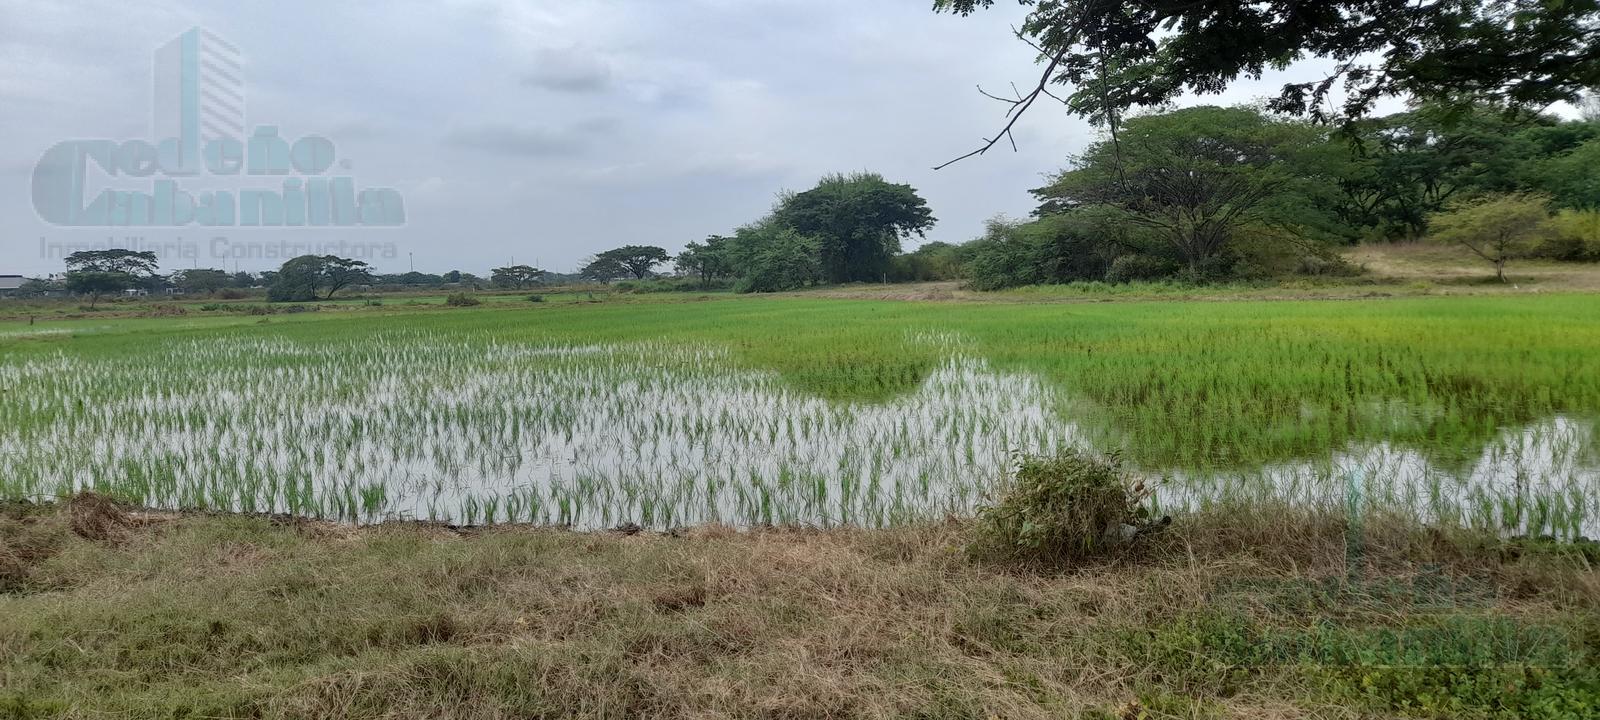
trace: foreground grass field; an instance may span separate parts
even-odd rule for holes
[[[1600,552],[1593,546],[1502,540],[1487,535],[1425,531],[1393,518],[1370,517],[1354,555],[1345,519],[1280,508],[1195,514],[1114,557],[1059,571],[984,565],[965,558],[966,529],[959,522],[881,530],[730,530],[711,526],[672,536],[507,528],[462,533],[424,525],[349,526],[241,517],[129,515],[86,497],[60,507],[5,506],[0,524],[0,717],[429,718],[803,717],[1050,718],[1589,718],[1600,704]]]

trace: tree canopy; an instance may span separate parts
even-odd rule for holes
[[[653,276],[655,268],[672,258],[665,249],[654,246],[628,245],[597,254],[580,272],[583,277],[603,281],[631,276],[636,279],[645,279]]]
[[[268,300],[276,302],[294,302],[320,299],[317,293],[322,292],[321,299],[331,299],[335,293],[348,286],[372,282],[370,266],[363,261],[328,255],[305,255],[288,260],[276,273],[268,292]]]
[[[158,266],[158,258],[154,252],[112,248],[104,250],[91,250],[74,252],[64,260],[67,267],[66,284],[69,291],[91,296],[90,307],[95,307],[102,294],[131,289],[140,282],[154,277]]]
[[[1460,246],[1493,265],[1498,281],[1505,282],[1505,266],[1510,259],[1529,256],[1540,242],[1550,236],[1548,198],[1534,194],[1513,193],[1484,197],[1465,203],[1435,218],[1432,238],[1435,242]]]
[[[818,241],[819,259],[824,276],[829,282],[882,281],[892,258],[901,251],[901,239],[922,235],[936,222],[923,198],[909,185],[889,183],[876,172],[827,175],[812,189],[782,198],[773,214],[773,222]]]
[[[1035,88],[1011,99],[1010,123],[1058,86],[1071,88],[1062,100],[1077,114],[1113,124],[1129,108],[1161,106],[1184,94],[1217,94],[1241,77],[1261,78],[1265,72],[1307,57],[1331,58],[1336,63],[1327,78],[1285,85],[1269,103],[1270,110],[1324,120],[1367,116],[1378,99],[1395,95],[1458,108],[1481,102],[1502,108],[1539,108],[1558,101],[1577,101],[1582,91],[1600,84],[1600,0],[1262,0],[1020,0],[1031,7],[1017,34],[1035,47],[1045,68]],[[934,9],[964,15],[992,6],[995,0],[936,0]],[[984,151],[1009,135],[1010,124],[986,143]]]
[[[1108,139],[1094,143],[1074,161],[1074,167],[1057,175],[1049,186],[1035,191],[1047,213],[1097,206],[1120,210],[1123,219],[1146,230],[1143,237],[1197,274],[1243,233],[1267,233],[1287,228],[1302,236],[1327,223],[1310,211],[1316,203],[1305,196],[1316,191],[1319,172],[1312,157],[1324,134],[1309,126],[1276,120],[1249,109],[1204,106],[1136,118],[1127,122],[1118,143]]]
[[[194,294],[199,293],[214,293],[233,284],[234,278],[224,271],[219,269],[197,268],[179,271],[175,274],[174,281],[177,286],[186,293]]]
[[[511,265],[506,267],[493,268],[491,272],[491,282],[498,286],[510,288],[521,289],[538,282],[540,278],[546,274],[544,270],[538,269],[528,265]],[[457,272],[455,281],[459,281],[461,273]]]

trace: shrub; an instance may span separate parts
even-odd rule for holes
[[[1002,560],[1048,563],[1069,562],[1095,556],[1120,543],[1123,525],[1142,525],[1149,513],[1141,502],[1149,495],[1142,485],[1130,486],[1116,458],[1102,459],[1080,451],[1068,450],[1051,457],[1025,457],[1020,460],[1012,481],[998,503],[980,510],[970,551],[976,556]]]
[[[233,300],[246,298],[248,294],[243,289],[227,288],[221,290],[218,294],[220,298]]]
[[[1092,218],[1073,215],[1054,215],[1025,223],[995,219],[988,224],[985,237],[971,244],[968,259],[964,268],[971,290],[993,290],[1037,284],[1054,284],[1101,279],[1107,270],[1111,244],[1100,226]]]
[[[1170,277],[1177,273],[1179,267],[1170,260],[1151,255],[1131,254],[1119,257],[1112,261],[1105,275],[1105,281],[1112,283],[1124,283],[1143,280],[1152,280]]]
[[[481,305],[481,301],[474,296],[464,293],[452,293],[447,296],[445,304],[454,307],[469,307]]]
[[[545,302],[544,296],[539,294],[532,294],[526,297],[527,301],[534,303],[540,303]]]
[[[364,304],[369,307],[379,307],[383,305],[382,300],[374,299],[367,299]]]
[[[221,310],[224,307],[218,303],[208,303],[200,306],[200,310],[209,312]]]
[[[1552,231],[1549,237],[1535,249],[1534,254],[1540,257],[1564,261],[1585,262],[1600,261],[1600,211],[1567,209],[1560,212],[1550,222]]]

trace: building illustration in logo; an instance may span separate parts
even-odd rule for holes
[[[154,53],[150,139],[93,138],[61,141],[43,153],[32,172],[32,196],[35,212],[45,223],[65,227],[397,227],[405,224],[404,198],[392,187],[358,187],[330,139],[312,133],[295,138],[283,136],[276,124],[247,126],[242,57],[237,47],[207,29],[195,26],[160,46]]]
[[[157,138],[175,138],[179,140],[179,150],[185,158],[196,158],[207,143],[225,138],[242,141],[246,134],[241,55],[237,48],[209,30],[197,27],[181,34],[154,52],[153,134]]]

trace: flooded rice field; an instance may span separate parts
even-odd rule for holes
[[[796,387],[777,373],[741,366],[716,344],[657,341],[589,344],[472,341],[425,330],[389,330],[342,339],[308,341],[272,335],[162,338],[144,352],[86,357],[59,351],[0,358],[0,447],[6,467],[0,494],[42,498],[92,487],[153,506],[281,513],[364,522],[406,518],[465,524],[524,522],[594,528],[633,522],[659,528],[707,522],[878,526],[969,512],[997,486],[1017,453],[1040,453],[1071,445],[1126,451],[1137,439],[1122,436],[1054,385],[1028,373],[998,370],[953,334],[909,333],[905,342],[936,347],[942,359],[915,388],[881,401],[824,399]],[[1600,483],[1592,421],[1560,415],[1501,430],[1480,447],[1447,453],[1389,442],[1353,444],[1320,456],[1227,469],[1134,465],[1161,486],[1158,502],[1171,509],[1242,500],[1345,505],[1356,490],[1361,503],[1408,510],[1427,520],[1571,537],[1598,534]]]

